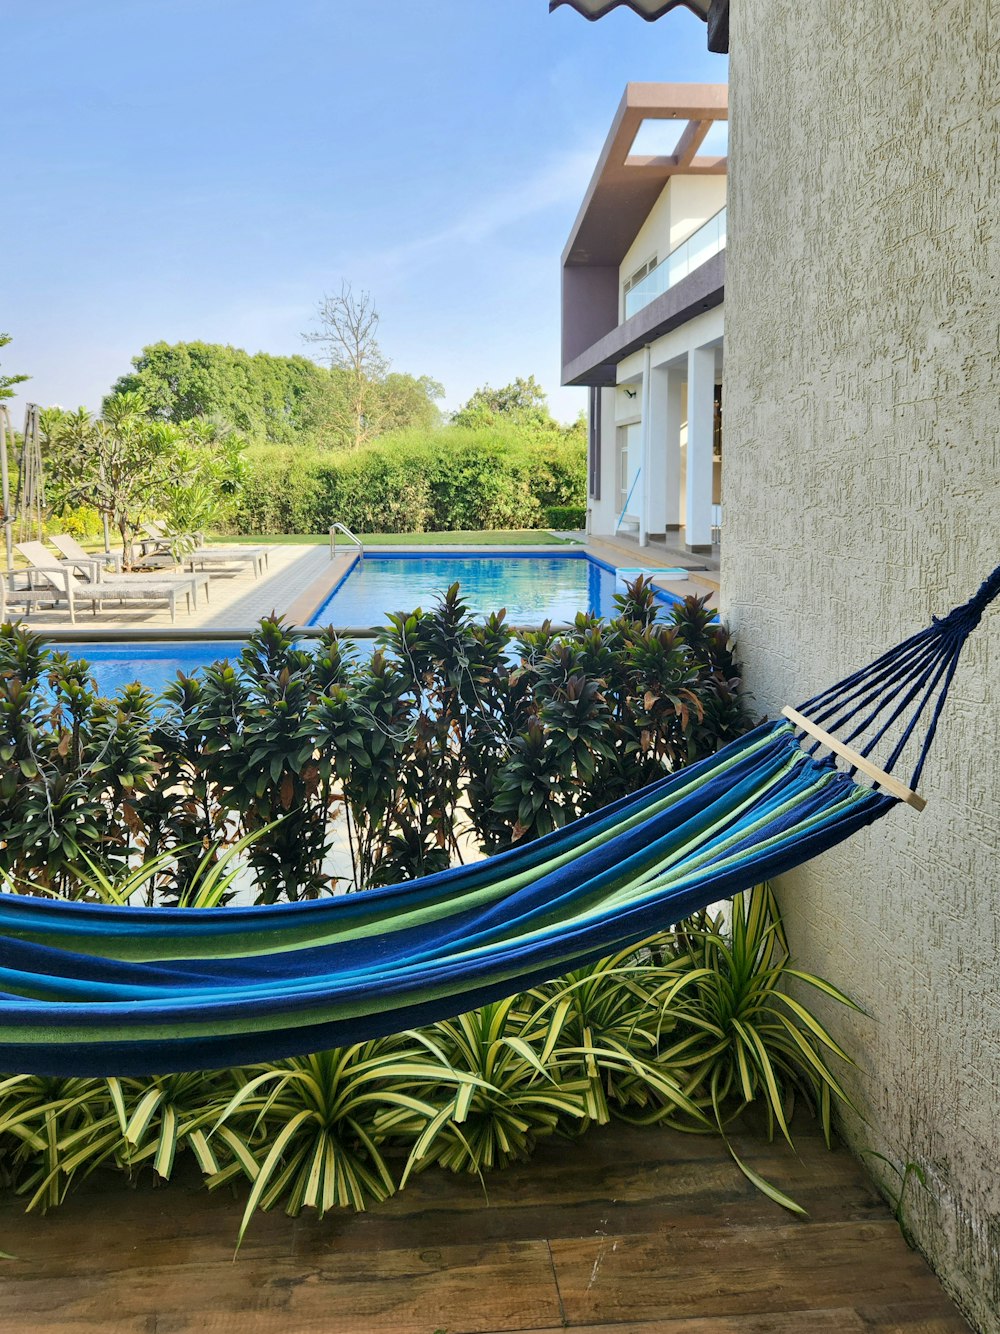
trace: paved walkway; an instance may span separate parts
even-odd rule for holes
[[[256,579],[249,563],[211,569],[209,602],[199,596],[199,606],[189,614],[180,611],[173,629],[201,629],[238,630],[254,626],[262,617],[274,611],[287,615],[295,611],[295,622],[306,622],[319,605],[332,572],[345,569],[349,558],[343,557],[332,563],[327,545],[270,545],[268,568]],[[78,609],[75,630],[85,631],[171,628],[169,609],[162,604],[139,605],[128,603],[120,605],[104,604],[94,616],[83,605]],[[64,608],[33,611],[26,623],[38,632],[71,626]]]
[[[639,547],[638,542],[624,535],[613,537],[589,537],[585,549],[594,556],[618,568],[685,570],[684,576],[677,578],[653,574],[654,585],[682,598],[692,594],[708,597],[708,606],[717,610],[719,605],[719,560],[715,557],[703,557],[666,547],[661,542]]]

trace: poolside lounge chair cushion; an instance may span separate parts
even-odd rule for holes
[[[209,600],[209,579],[207,575],[192,572],[182,573],[163,572],[151,574],[141,573],[121,573],[119,557],[115,562],[119,568],[114,574],[104,572],[105,557],[115,557],[115,553],[89,554],[71,535],[52,535],[50,539],[62,554],[66,564],[72,567],[87,584],[98,583],[120,587],[127,585],[129,588],[157,586],[176,586],[182,589],[190,589],[193,604],[196,608],[199,591]]]
[[[78,577],[72,564],[57,564],[41,542],[17,543],[17,549],[29,562],[27,574],[39,602],[53,600],[66,603],[71,622],[75,624],[77,603],[89,603],[95,615],[98,606],[106,603],[132,601],[167,601],[170,610],[171,622],[175,621],[178,598],[184,597],[189,612],[195,590],[190,579],[183,576],[171,581],[169,576],[130,577],[124,576],[117,580],[86,582]]]

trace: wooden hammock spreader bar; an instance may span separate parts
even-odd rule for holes
[[[852,766],[869,777],[887,792],[920,812],[926,807],[926,800],[892,775],[880,769],[866,758],[850,748],[792,707],[786,706],[781,711],[782,715],[791,721],[796,727],[805,732],[846,761]]]

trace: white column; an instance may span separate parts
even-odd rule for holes
[[[649,533],[660,534],[665,532],[668,519],[667,502],[667,478],[669,442],[668,421],[669,372],[661,368],[652,368],[649,377],[650,383],[648,401],[649,442],[647,484],[647,520]]]
[[[664,434],[665,440],[664,479],[665,527],[666,532],[675,531],[681,526],[681,459],[680,436],[684,412],[684,379],[681,371],[662,372],[667,383],[666,392]]]
[[[688,350],[688,429],[685,533],[687,549],[694,551],[711,549],[712,475],[715,368],[715,352],[713,347]]]
[[[644,350],[644,357],[641,396],[641,474],[638,485],[640,490],[638,543],[640,547],[647,547],[650,523],[651,470],[651,457],[652,447],[650,414],[651,356],[650,348],[648,344]]]

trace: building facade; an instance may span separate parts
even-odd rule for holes
[[[629,84],[620,105],[562,257],[563,383],[589,387],[588,528],[595,536],[632,531],[642,547],[657,536],[684,543],[690,551],[711,551],[721,505],[721,414],[726,226],[726,156],[699,151],[707,138],[728,120],[726,85]],[[673,141],[669,152],[641,153],[636,148],[649,124],[663,128],[666,121]]]

